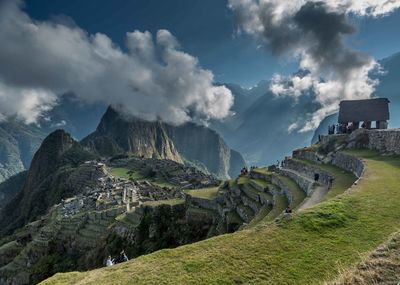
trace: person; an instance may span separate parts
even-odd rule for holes
[[[329,180],[329,184],[328,186],[329,190],[333,185],[334,179],[332,176]]]
[[[319,173],[315,173],[314,176],[314,180],[316,183],[319,179]]]
[[[108,257],[106,261],[106,266],[109,267],[114,265],[114,260],[110,257],[112,256],[108,256]]]
[[[291,214],[292,212],[292,210],[289,205],[285,210],[285,214]]]
[[[120,264],[122,262],[125,262],[129,260],[124,250],[123,249],[120,253],[119,260]]]

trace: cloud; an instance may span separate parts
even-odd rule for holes
[[[353,34],[356,30],[348,19],[350,15],[361,17],[379,17],[387,15],[400,7],[400,0],[327,0],[323,1],[305,0],[282,1],[278,0],[229,0],[229,7],[234,11],[239,31],[255,36],[278,56],[287,56],[299,59],[299,67],[302,72],[288,77],[276,75],[272,78],[270,89],[273,93],[279,96],[291,96],[295,99],[302,95],[312,93],[320,106],[317,111],[309,115],[309,119],[299,131],[305,132],[316,128],[323,118],[337,110],[339,101],[346,99],[359,99],[371,97],[378,82],[369,78],[370,73],[379,70],[379,64],[369,55],[362,52],[353,50],[345,45],[345,37]],[[289,129],[294,130],[294,125]]]
[[[5,0],[0,2],[0,117],[17,116],[28,123],[35,122],[44,112],[54,107],[62,94],[73,93],[82,101],[88,103],[100,102],[119,106],[128,113],[149,120],[161,119],[170,123],[179,124],[192,120],[220,119],[229,115],[233,100],[232,94],[226,87],[213,85],[214,77],[213,72],[201,68],[196,58],[182,51],[176,38],[167,30],[159,30],[155,36],[147,32],[134,31],[126,34],[126,52],[101,33],[90,34],[76,26],[74,22],[65,17],[59,17],[55,20],[43,21],[32,20],[22,9],[25,4],[21,1]]]

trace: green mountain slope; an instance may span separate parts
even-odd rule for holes
[[[163,250],[114,267],[79,273],[57,274],[42,284],[111,284],[117,280],[119,284],[298,284],[321,284],[325,281],[334,279],[341,269],[352,265],[359,261],[363,255],[375,248],[400,227],[400,213],[397,208],[400,197],[399,183],[400,157],[394,156],[382,156],[370,151],[347,151],[347,153],[364,159],[366,170],[361,181],[343,194],[307,210],[294,214],[293,219],[274,222],[262,221],[253,228],[214,238],[201,242],[171,250]]]
[[[67,194],[70,195],[80,190],[69,184],[70,180],[71,174],[79,164],[86,160],[96,157],[87,151],[67,133],[62,130],[57,130],[49,135],[43,142],[33,158],[31,166],[26,176],[22,189],[2,210],[0,214],[0,236],[9,233],[30,221],[34,221],[38,216],[46,213],[49,207],[57,203]]]

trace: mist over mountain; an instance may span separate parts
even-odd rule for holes
[[[28,168],[30,164],[34,154],[39,147],[46,134],[43,130],[33,125],[27,125],[12,119],[4,122],[0,122],[0,182],[1,182],[14,175]]]
[[[305,125],[308,118],[307,115],[316,111],[321,106],[314,100],[315,95],[309,92],[295,98],[288,96],[276,96],[269,89],[271,83],[263,80],[251,95],[247,93],[246,89],[227,84],[235,98],[235,103],[233,107],[236,113],[233,117],[212,124],[211,126],[221,133],[228,143],[242,154],[248,163],[262,165],[274,164],[285,156],[290,154],[292,149],[307,146],[311,141],[316,142],[319,134],[327,134],[328,125],[337,123],[337,115],[333,114],[324,119],[315,131],[300,132],[301,127]],[[400,80],[400,52],[380,61],[384,73],[375,75],[373,79],[378,79],[381,83],[377,86],[374,96],[381,97],[387,97],[391,101],[390,108],[391,114],[390,127],[400,127],[400,98],[397,85]],[[295,74],[302,76],[301,72]]]

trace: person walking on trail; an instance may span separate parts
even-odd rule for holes
[[[114,261],[111,256],[109,256],[106,261],[106,266],[109,267],[113,266],[114,265]]]

